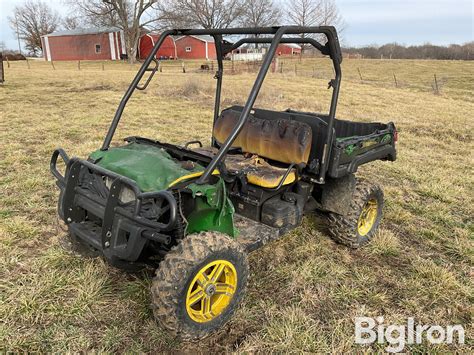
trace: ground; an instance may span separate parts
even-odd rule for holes
[[[398,159],[395,163],[377,162],[360,168],[358,175],[378,182],[385,190],[386,204],[381,229],[369,247],[354,251],[332,242],[316,216],[306,216],[303,225],[286,237],[250,255],[251,275],[247,297],[232,321],[218,334],[195,344],[183,343],[170,337],[153,321],[149,297],[150,275],[130,275],[110,267],[101,259],[83,259],[69,250],[64,242],[65,234],[57,220],[56,206],[58,191],[49,172],[49,159],[54,148],[61,146],[72,156],[84,157],[99,147],[118,104],[137,67],[124,64],[81,63],[80,72],[77,63],[55,63],[55,68],[45,62],[16,62],[6,69],[6,83],[0,87],[0,252],[1,261],[0,349],[12,351],[79,351],[84,350],[146,352],[172,350],[334,352],[382,351],[386,344],[364,348],[354,344],[354,316],[385,316],[385,323],[406,324],[407,317],[414,317],[417,323],[442,325],[461,324],[466,330],[466,345],[411,345],[406,348],[412,352],[472,352],[473,272],[473,160],[474,62],[361,60],[346,60],[343,65],[344,76],[337,116],[358,121],[394,121],[399,129]],[[199,73],[189,64],[184,75],[179,67],[168,63],[147,91],[137,93],[130,101],[116,135],[116,141],[133,133],[175,144],[197,139],[208,141],[211,129],[214,81],[209,73]],[[291,108],[306,111],[326,111],[331,90],[326,90],[331,71],[329,66],[317,60],[285,61],[283,73],[270,73],[256,106],[275,109]],[[228,74],[224,81],[223,106],[243,103],[255,76],[238,67],[232,76],[227,62]],[[439,86],[436,93],[434,73]],[[392,74],[397,75],[397,88]]]

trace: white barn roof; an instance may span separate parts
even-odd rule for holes
[[[297,49],[301,49],[301,46],[298,45],[294,43],[282,43],[282,45]]]
[[[206,35],[190,35],[188,36],[182,36],[176,39],[176,41],[180,40],[186,37],[193,37],[197,39],[202,41],[203,42],[209,42],[214,43],[214,39],[212,36]]]
[[[49,37],[62,36],[67,36],[84,35],[97,34],[108,33],[117,32],[121,31],[121,29],[117,27],[98,27],[100,28],[95,28],[79,29],[59,31],[44,35]]]

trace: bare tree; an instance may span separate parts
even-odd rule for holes
[[[52,10],[46,3],[39,0],[27,0],[21,5],[16,6],[13,12],[13,16],[8,18],[11,27],[25,43],[25,48],[35,55],[42,50],[41,36],[54,32],[59,26],[61,19],[58,13]]]
[[[317,26],[319,22],[319,10],[320,12],[319,4],[317,0],[294,0],[289,2],[287,10],[289,19],[292,24],[299,26]],[[311,35],[305,34],[300,35],[303,39]],[[302,54],[306,47],[305,45],[302,45]]]
[[[81,27],[82,24],[81,23],[78,17],[70,16],[68,16],[64,18],[62,22],[62,27],[67,30],[73,30]]]
[[[300,26],[326,26],[330,25],[336,27],[339,33],[343,32],[344,21],[334,0],[293,0],[288,3],[287,11],[289,19],[291,23]],[[320,38],[320,35],[313,35],[303,34],[300,36],[304,38],[307,37]],[[307,47],[303,45],[302,48],[302,52]]]
[[[4,41],[0,41],[0,52],[4,52],[6,49],[6,45]]]
[[[159,0],[68,0],[68,4],[85,18],[88,25],[101,26],[114,26],[119,28],[124,31],[126,53],[130,63],[135,62],[137,54],[139,40],[142,27],[147,25],[156,21],[157,19],[149,16],[150,11]]]
[[[334,0],[319,0],[318,7],[319,5],[319,13],[318,26],[335,26],[340,34],[344,29],[345,23]]]
[[[70,16],[72,18],[79,22],[83,22],[83,25],[97,27],[114,27],[119,25],[119,19],[117,14],[112,6],[106,2],[101,0],[66,0],[66,2],[73,10]]]
[[[244,0],[242,14],[239,20],[239,24],[245,27],[249,27],[253,28],[260,27],[264,27],[276,25],[280,22],[281,16],[281,11],[277,4],[272,0]],[[258,48],[258,44],[255,44],[255,48]],[[256,38],[259,35],[255,35]]]
[[[185,27],[196,26],[208,29],[213,28],[227,28],[236,23],[238,18],[243,14],[243,0],[170,0],[159,3],[160,23],[163,27],[181,28]]]
[[[320,10],[319,1],[315,0],[292,0],[294,1],[289,1],[287,10],[289,19],[293,24],[300,26],[316,26],[319,24]]]
[[[274,25],[278,24],[281,18],[281,11],[275,1],[271,0],[244,0],[243,5],[242,14],[239,21],[239,24],[245,27],[249,27],[253,28],[258,27],[265,27]]]

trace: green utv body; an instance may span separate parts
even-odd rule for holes
[[[91,153],[87,160],[71,158],[61,149],[54,150],[50,167],[60,190],[58,214],[68,227],[70,240],[77,251],[89,255],[101,256],[114,266],[131,271],[147,267],[157,268],[151,289],[154,315],[167,330],[188,340],[201,338],[219,329],[228,321],[244,295],[248,276],[247,253],[284,234],[299,225],[305,212],[317,212],[325,216],[330,234],[335,241],[356,249],[370,241],[379,226],[382,214],[383,194],[378,186],[356,178],[354,174],[360,165],[376,160],[395,161],[397,133],[393,123],[359,123],[336,119],[335,115],[341,79],[341,53],[336,31],[333,27],[289,27],[171,30],[163,33],[123,97],[101,148]],[[218,68],[215,77],[217,84],[212,137],[207,145],[195,140],[179,146],[139,137],[126,137],[126,144],[116,147],[109,146],[125,107],[134,90],[145,90],[159,66],[154,56],[167,36],[212,35],[216,45]],[[329,114],[256,109],[253,105],[280,43],[308,43],[332,60],[335,75],[328,85],[333,90]],[[270,47],[245,105],[220,109],[224,56],[246,43],[269,43]],[[298,36],[304,33],[324,35],[328,41],[324,45],[311,38]],[[61,174],[56,167],[59,156],[66,163],[65,173]],[[224,35],[242,36],[235,44],[225,40]],[[139,84],[147,71],[151,73],[143,86]]]

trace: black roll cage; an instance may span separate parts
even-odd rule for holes
[[[108,150],[125,107],[135,89],[144,90],[157,70],[157,62],[155,58],[157,52],[168,36],[189,35],[209,35],[213,37],[215,42],[218,67],[215,77],[217,82],[214,112],[214,124],[218,118],[220,107],[223,72],[223,59],[228,53],[246,43],[269,43],[270,47],[264,59],[248,98],[244,106],[239,119],[231,134],[221,146],[218,152],[209,164],[203,174],[195,183],[201,184],[207,183],[213,172],[220,164],[236,138],[242,129],[249,116],[275,54],[280,43],[295,43],[310,44],[325,55],[329,55],[333,63],[336,78],[330,80],[329,87],[333,88],[327,128],[328,132],[325,144],[318,178],[315,182],[324,183],[326,174],[328,170],[328,163],[330,152],[334,137],[333,132],[334,121],[341,80],[341,68],[342,56],[336,30],[333,26],[310,27],[292,26],[284,26],[280,27],[246,28],[220,29],[176,29],[164,31],[146,59],[128,88],[119,105],[100,150]],[[222,39],[222,35],[265,35],[269,37],[262,37],[242,38],[233,44]],[[282,37],[286,35],[301,35],[303,34],[324,34],[327,38],[327,43],[323,45],[314,39],[307,37]],[[146,71],[152,72],[144,85],[139,86]],[[156,63],[154,67],[150,68],[152,62]]]

